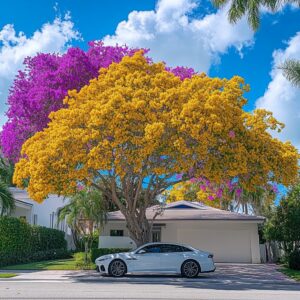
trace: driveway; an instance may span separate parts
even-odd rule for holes
[[[0,299],[115,299],[183,299],[181,300],[190,299],[267,299],[273,300],[282,299],[300,299],[300,283],[297,283],[276,270],[278,266],[272,265],[223,264],[217,264],[217,269],[215,273],[203,274],[196,279],[187,279],[176,276],[137,276],[131,275],[121,278],[117,278],[103,277],[92,271],[81,272],[75,271],[33,271],[23,272],[17,277],[10,279],[0,280]]]

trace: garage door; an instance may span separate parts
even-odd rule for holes
[[[247,230],[219,230],[201,229],[197,230],[193,229],[178,229],[177,234],[178,242],[181,243],[188,244],[198,249],[214,253],[214,260],[217,262],[226,262],[247,263],[251,263],[252,259],[251,258],[250,232]]]

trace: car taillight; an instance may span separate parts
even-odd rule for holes
[[[213,258],[215,256],[213,254],[209,254],[208,257],[209,258]]]

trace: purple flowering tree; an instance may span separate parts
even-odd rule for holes
[[[105,46],[101,41],[89,43],[89,48],[86,52],[79,48],[70,48],[64,55],[54,54],[45,54],[41,53],[33,57],[26,58],[24,62],[24,70],[18,73],[10,90],[8,101],[9,108],[7,112],[8,121],[4,126],[1,135],[1,146],[4,156],[15,162],[19,160],[22,144],[36,132],[41,130],[46,127],[49,121],[48,117],[50,112],[58,110],[63,107],[63,100],[69,91],[74,89],[79,90],[91,80],[97,76],[100,68],[106,68],[113,62],[119,63],[123,57],[133,55],[138,49],[132,49],[125,46]],[[183,67],[167,68],[166,69],[182,79],[189,78],[195,73],[193,69]],[[148,50],[143,49],[146,54]]]
[[[131,49],[127,47],[113,46],[104,46],[102,42],[90,42],[89,48],[86,52],[78,48],[70,48],[64,55],[54,54],[45,54],[41,53],[33,57],[26,58],[24,62],[24,71],[19,71],[10,90],[8,101],[9,108],[7,112],[8,120],[4,126],[1,136],[1,141],[2,151],[5,156],[15,162],[18,160],[23,142],[36,132],[41,130],[47,126],[49,120],[48,116],[50,112],[55,111],[63,107],[63,100],[69,90],[80,89],[89,82],[89,80],[96,77],[100,68],[107,67],[113,62],[118,62],[126,55],[131,55],[138,49]]]

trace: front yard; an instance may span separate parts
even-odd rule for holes
[[[43,261],[29,263],[23,264],[12,265],[4,267],[1,267],[2,270],[75,270],[86,269],[84,270],[91,269],[95,269],[95,264],[91,263],[87,265],[86,266],[83,262],[83,255],[80,253],[76,253],[73,258],[67,259],[62,259]]]
[[[289,277],[297,281],[300,281],[300,270],[295,270],[291,269],[284,267],[286,268],[279,269],[280,271]]]
[[[17,276],[17,274],[13,273],[0,273],[0,279],[7,278],[11,278]]]

